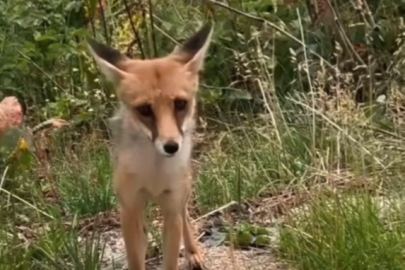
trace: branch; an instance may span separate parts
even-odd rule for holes
[[[151,29],[152,42],[154,53],[154,57],[157,57],[158,55],[156,40],[155,35],[154,23],[153,12],[153,7],[152,2],[153,1],[149,0],[149,13]]]
[[[131,27],[137,41],[139,49],[141,53],[143,59],[145,59],[145,55],[141,41],[139,34],[134,25],[129,7],[126,0],[123,0],[124,4],[128,17],[129,18]]]
[[[234,13],[245,17],[265,24],[269,26],[300,45],[313,55],[317,57],[323,61],[329,68],[333,68],[333,67],[329,62],[316,52],[313,50],[307,47],[306,44],[299,39],[294,36],[275,24],[261,17],[260,17],[246,13],[222,3],[218,2],[214,0],[204,0],[213,4],[228,10]]]
[[[52,118],[52,119],[47,120],[35,126],[32,130],[32,134],[34,134],[42,130],[51,126],[57,128],[59,128],[63,126],[67,126],[68,124],[69,123],[62,119],[56,119]]]
[[[103,4],[102,0],[98,0],[99,7],[102,21],[107,43],[108,44],[110,45],[110,41],[111,41],[108,34],[108,30],[106,22],[106,18],[105,17]]]

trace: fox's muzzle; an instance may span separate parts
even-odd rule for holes
[[[180,151],[181,147],[181,136],[180,138],[176,140],[174,139],[168,139],[168,140],[157,138],[155,141],[155,145],[159,153],[163,155],[164,156],[170,157],[175,155],[176,153]]]

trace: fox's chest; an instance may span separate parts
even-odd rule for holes
[[[190,166],[191,145],[186,142],[178,153],[172,157],[165,157],[158,153],[155,148],[150,148],[145,145],[139,145],[117,149],[117,155],[115,161],[115,166],[124,166],[125,170],[131,175],[133,175],[133,180],[137,190],[145,190],[153,197],[157,197],[165,191],[177,189],[191,175]]]

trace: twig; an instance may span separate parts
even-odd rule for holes
[[[120,15],[126,12],[126,8],[125,7],[109,15],[108,18],[116,18]],[[129,9],[132,10],[135,6],[139,4],[140,3],[133,2],[135,3],[129,4]]]
[[[85,4],[86,6],[89,11],[88,19],[90,23],[91,28],[93,36],[94,37],[96,37],[96,33],[94,21],[93,18],[94,20],[94,10],[92,15],[91,13],[90,15],[91,8],[88,2],[89,1],[85,1]],[[85,15],[84,16],[85,18]]]
[[[180,45],[180,42],[175,39],[175,38],[171,36],[166,32],[162,29],[156,25],[153,26],[162,34],[167,38],[171,40],[174,44],[179,45]],[[159,19],[158,17],[154,15],[154,17],[155,17]]]
[[[1,190],[5,179],[5,177],[7,173],[9,166],[6,166],[6,167],[3,173],[0,183],[0,188]]]
[[[70,97],[72,97],[72,95],[68,92],[60,85],[46,72],[38,65],[28,56],[18,49],[16,48],[14,49],[24,58],[28,60],[40,71],[62,91]]]
[[[340,127],[334,122],[326,116],[315,109],[309,106],[308,105],[294,99],[287,97],[287,99],[291,101],[312,111],[316,114],[320,116],[330,124],[338,130],[342,132],[346,137],[354,143],[358,145],[364,152],[372,157],[376,163],[377,163],[385,169],[386,169],[386,167],[381,161],[359,142],[344,130]]]
[[[294,36],[275,24],[261,17],[260,17],[246,13],[232,7],[226,5],[226,4],[218,2],[214,0],[204,0],[213,4],[226,9],[230,11],[243,16],[250,19],[267,24],[269,26],[300,45],[307,50],[312,54],[320,59],[324,61],[324,62],[329,68],[333,68],[333,67],[329,62],[316,52],[310,48],[307,47],[305,43],[304,43],[299,39]]]
[[[142,24],[145,32],[145,36],[146,36],[148,41],[148,45],[149,45],[147,49],[149,50],[147,51],[145,49],[145,55],[148,55],[150,58],[150,49],[149,34],[147,22],[146,15],[146,8],[143,8],[141,9],[142,13]],[[139,5],[141,5],[141,2],[145,1],[143,0],[138,0]]]
[[[315,107],[315,94],[314,94],[312,82],[309,69],[309,64],[306,50],[304,50],[305,65],[305,69],[307,76],[309,87],[310,93],[311,95],[312,107]],[[315,141],[316,131],[315,133],[316,127],[315,123],[316,117],[315,119],[315,114],[313,111],[312,116],[312,139],[313,141],[311,147],[312,154],[316,153],[315,147],[316,139]],[[297,7],[297,14],[300,28],[301,38],[304,44],[305,37],[304,36],[304,32],[302,24],[302,22],[299,10]]]
[[[363,21],[366,28],[369,28],[370,26],[370,24],[368,20],[367,20],[363,11],[363,9],[360,5],[360,7],[355,4],[357,3],[353,0],[351,0],[351,3],[354,9],[359,15],[360,17]]]
[[[356,51],[352,43],[346,34],[346,33],[343,28],[336,11],[332,5],[329,0],[326,1],[329,6],[329,7],[332,12],[334,17],[334,21],[333,23],[335,27],[335,30],[337,33],[341,38],[343,45],[346,48],[347,52],[352,54],[362,66],[366,64]]]
[[[42,214],[47,217],[53,220],[55,219],[54,217],[47,213],[39,209],[34,205],[25,200],[18,196],[6,190],[1,187],[0,186],[0,191],[1,191],[11,196],[25,204]]]
[[[154,53],[154,57],[158,57],[157,45],[156,42],[155,31],[154,27],[153,8],[152,2],[153,1],[149,0],[149,13],[151,29],[152,44]]]
[[[129,7],[126,0],[123,0],[126,11],[130,22],[131,27],[137,41],[139,49],[141,53],[142,57],[142,59],[145,59],[145,55],[142,44],[139,34],[134,25]]]
[[[49,119],[33,127],[35,128],[32,129],[32,133],[34,134],[41,130],[42,130],[50,126],[56,125],[55,124],[55,120],[57,119],[51,118],[53,119]],[[63,121],[63,125],[65,125],[65,121]],[[67,121],[66,124],[67,126]]]
[[[307,7],[308,13],[311,19],[312,23],[314,22],[314,15],[315,13],[311,4],[311,1],[310,0],[306,0],[305,2]]]
[[[363,4],[367,14],[369,17],[370,22],[372,30],[374,30],[376,26],[376,24],[372,13],[367,2],[367,0],[363,0]]]
[[[105,31],[106,40],[107,44],[111,45],[110,44],[110,41],[112,40],[109,39],[108,30],[105,17],[104,13],[104,9],[102,0],[98,0],[99,7],[102,21],[103,25],[104,33]]]
[[[233,205],[237,204],[237,202],[235,201],[231,201],[231,202],[216,209],[197,218],[191,221],[191,223],[194,223],[200,220],[212,215],[213,214],[223,210]]]

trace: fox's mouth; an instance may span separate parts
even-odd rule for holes
[[[173,157],[177,154],[167,154],[163,155],[164,157],[169,158]]]
[[[166,153],[162,153],[162,152],[158,150],[159,154],[160,154],[164,157],[166,158],[170,158],[176,156],[177,152],[172,154]]]

